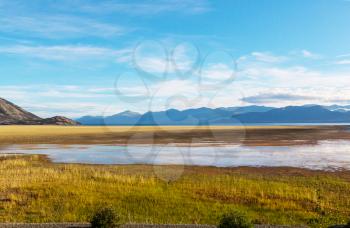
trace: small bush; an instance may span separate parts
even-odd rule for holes
[[[218,228],[252,228],[253,226],[250,219],[244,214],[240,212],[236,211],[223,215],[218,226]]]
[[[119,217],[116,212],[112,208],[108,207],[106,207],[98,210],[93,216],[90,222],[92,228],[115,228],[119,226],[118,221],[119,223]]]

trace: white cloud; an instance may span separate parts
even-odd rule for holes
[[[157,74],[157,76],[164,74],[176,74],[177,76],[188,77],[192,76],[198,69],[200,62],[200,54],[198,48],[192,44],[186,42],[180,43],[172,42],[165,40],[160,41],[152,40],[145,40],[137,44],[135,48],[125,48],[130,51],[122,55],[117,58],[117,62],[129,64],[131,67],[135,67],[142,71],[153,74]]]
[[[193,45],[194,44],[186,43],[181,43],[174,48],[172,52],[171,58],[171,62],[174,67],[180,73],[191,73],[190,71],[194,70],[194,68],[198,66],[197,65],[199,61],[200,54],[198,48]]]
[[[86,87],[74,85],[57,86],[55,85],[33,85],[31,86],[0,86],[1,97],[6,99],[42,117],[48,117],[58,115],[65,115],[69,117],[79,117],[83,115],[100,115],[103,113],[103,109],[107,106],[108,102],[114,99],[113,88],[99,87]]]
[[[337,103],[350,104],[350,72],[336,67],[325,70],[317,69],[305,64],[296,64],[292,58],[297,56],[294,54],[289,56],[282,62],[273,63],[269,61],[262,62],[260,58],[240,58],[241,67],[236,80],[231,83],[225,84],[209,89],[201,86],[196,79],[199,74],[195,73],[190,77],[181,80],[170,77],[162,81],[152,81],[148,86],[149,92],[142,84],[134,82],[134,75],[126,75],[125,84],[121,84],[119,89],[127,96],[137,96],[142,97],[142,101],[134,105],[123,101],[114,93],[116,88],[106,86],[100,87],[89,86],[85,87],[74,85],[58,86],[14,87],[0,87],[1,95],[30,110],[34,110],[38,114],[48,116],[64,113],[70,117],[76,117],[87,114],[94,115],[100,115],[104,113],[104,109],[112,104],[121,109],[128,109],[141,112],[151,109],[154,111],[169,108],[191,108],[204,106],[213,107],[232,106],[254,104],[276,106],[301,105],[309,103],[324,104],[332,104]],[[208,82],[221,80],[223,75],[232,75],[232,69],[227,65],[219,61],[208,64],[203,70],[204,74],[203,79]],[[95,57],[106,56],[114,56],[120,53],[109,49],[81,48],[71,49],[66,47],[59,50],[68,55],[75,52],[77,57],[88,55]],[[162,64],[157,56],[146,56],[147,62],[153,71],[158,71]],[[30,53],[45,53],[49,55],[58,50],[34,50],[24,49]],[[120,56],[130,56],[130,52],[123,52]],[[156,61],[150,61],[149,57],[156,57]],[[69,99],[69,105],[65,105]]]
[[[263,85],[267,87],[284,87],[295,88],[307,86],[311,87],[324,86],[331,86],[336,87],[350,85],[350,73],[347,69],[343,69],[335,67],[332,67],[334,60],[330,59],[322,60],[322,62],[318,59],[314,58],[311,63],[302,61],[295,52],[291,52],[286,58],[284,62],[278,62],[274,63],[268,62],[262,62],[257,59],[252,58],[248,56],[241,57],[238,62],[238,69],[239,69],[237,78],[242,81],[259,86]],[[347,62],[341,62],[344,64]]]
[[[343,59],[345,60],[340,60],[335,62],[335,64],[340,65],[350,65],[350,59]]]
[[[267,52],[254,52],[250,54],[252,55],[250,56],[256,57],[254,58],[258,61],[269,63],[279,63],[287,60],[287,57],[283,56],[277,56]]]
[[[39,116],[46,118],[58,115],[59,116],[66,116],[72,118],[78,118],[87,115],[103,115],[103,111],[107,106],[98,102],[86,102],[76,101],[74,102],[41,102],[40,104],[36,103],[26,103],[23,107]]]
[[[188,53],[188,47],[184,46],[177,46],[173,52],[167,49],[164,44],[156,42],[145,41],[138,46],[129,56],[125,55],[118,59],[119,62],[128,62],[134,65],[140,70],[150,73],[158,74],[173,73],[185,72],[191,70],[193,65],[196,61],[196,57],[191,56],[192,53]]]
[[[249,88],[246,92],[246,96],[241,99],[248,104],[266,105],[279,107],[291,105],[318,104],[322,105],[343,104],[349,104],[350,102],[349,95],[350,97],[350,87],[341,87],[333,88],[322,86],[316,87],[301,87],[297,88],[279,87],[271,88],[267,89],[262,87]]]
[[[248,69],[242,73],[247,74],[238,77],[246,77],[246,81],[258,86],[263,85],[267,87],[280,87],[297,88],[306,86],[311,87],[326,86],[335,88],[345,86],[350,86],[350,72],[340,72],[335,71],[323,72],[315,70],[300,66],[295,66],[293,67],[288,67],[284,68],[280,67],[268,68],[262,68]],[[320,90],[319,93],[323,93]]]
[[[338,55],[337,58],[350,57],[350,54],[341,54],[343,55]]]
[[[321,55],[313,53],[313,52],[306,50],[302,50],[301,53],[303,57],[313,59],[320,59],[321,57]]]
[[[50,16],[46,15],[35,15],[21,16],[2,16],[0,19],[0,31],[7,33],[14,34],[24,35],[27,37],[39,37],[48,38],[63,39],[85,37],[101,37],[105,38],[119,36],[131,31],[131,29],[127,29],[119,25],[103,23],[89,18],[77,17],[75,16],[59,15]]]
[[[276,80],[290,84],[292,82],[298,80],[307,80],[311,78],[320,77],[321,75],[319,72],[310,70],[302,66],[294,66],[292,67],[255,67],[251,68],[243,69],[241,74],[246,75],[258,80],[264,78],[268,78],[269,80],[267,82],[275,81]]]
[[[169,97],[179,95],[187,96],[191,96],[193,94],[198,95],[198,85],[192,81],[188,80],[179,80],[175,79],[177,80],[169,80],[160,82],[152,86],[151,89],[155,92],[155,96],[164,97]]]
[[[154,103],[161,104],[167,100],[170,100],[178,95],[195,102],[186,102],[197,107],[201,105],[206,106],[213,107],[241,105],[243,97],[249,97],[256,98],[257,104],[261,104],[262,101],[269,105],[278,106],[295,104],[300,105],[308,103],[312,103],[327,104],[341,102],[345,103],[350,101],[346,97],[342,98],[343,94],[347,94],[350,86],[350,72],[329,68],[327,71],[313,68],[305,64],[295,62],[295,58],[300,58],[300,55],[293,54],[283,57],[271,57],[273,54],[265,56],[255,54],[253,55],[241,57],[236,79],[230,84],[220,84],[212,88],[200,87],[194,79],[199,75],[195,74],[186,80],[170,80],[157,84],[159,91],[156,95]],[[231,75],[236,72],[225,64],[219,61],[215,64],[208,64],[202,71],[202,78],[205,84],[223,79],[225,75]],[[215,104],[211,103],[210,98],[216,93],[220,93],[220,97],[214,95],[216,100]],[[329,87],[333,88],[333,90],[325,89]],[[161,105],[158,107],[164,107],[167,105]]]
[[[125,55],[129,53],[129,50],[116,50],[108,48],[101,47],[87,46],[74,46],[70,45],[54,46],[38,46],[18,45],[13,46],[0,46],[0,53],[22,56],[38,58],[46,60],[65,61],[80,60],[92,58],[108,58],[112,60]]]
[[[235,72],[235,69],[231,69],[233,68],[223,63],[217,63],[209,66],[207,66],[207,68],[202,69],[201,75],[203,80],[210,79],[223,80],[227,80],[233,77]]]
[[[141,57],[143,58],[138,58],[136,62],[138,68],[139,67],[141,70],[152,73],[157,73],[162,74],[168,72],[169,72],[169,62],[167,59],[155,57]]]
[[[113,1],[101,1],[97,3],[95,2],[92,3],[87,1],[78,1],[76,5],[80,11],[98,14],[101,12],[106,13],[123,13],[133,15],[152,15],[164,13],[174,12],[189,13],[194,14],[203,13],[211,10],[210,3],[206,0],[156,0],[154,1],[131,2]]]

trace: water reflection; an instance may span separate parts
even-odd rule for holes
[[[191,165],[212,166],[225,167],[248,166],[283,166],[298,167],[314,169],[350,169],[350,141],[344,140],[334,140],[330,141],[321,141],[316,145],[282,146],[252,146],[236,145],[212,146],[197,144],[190,146],[179,146],[175,144],[161,145],[130,145],[126,146],[110,145],[71,145],[67,146],[57,145],[18,145],[0,148],[0,153],[5,154],[40,154],[47,155],[53,162],[66,163],[112,164],[168,164]],[[161,153],[161,159],[157,156]]]

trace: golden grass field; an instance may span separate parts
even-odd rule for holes
[[[216,224],[223,213],[233,210],[245,211],[255,223],[272,224],[297,224],[308,225],[312,227],[325,227],[331,224],[345,223],[350,217],[350,171],[328,172],[289,168],[244,168],[185,167],[183,175],[179,179],[169,182],[164,181],[155,174],[154,169],[167,171],[168,166],[132,165],[90,165],[68,164],[54,164],[37,155],[3,157],[0,161],[0,222],[87,222],[95,210],[102,205],[109,205],[117,210],[121,217],[123,223],[138,223],[183,224],[187,223],[210,224]],[[177,166],[170,168],[176,171]]]
[[[290,145],[304,143],[314,143],[319,140],[332,139],[350,139],[350,132],[340,126],[320,127],[322,126],[256,126],[238,127],[230,126],[184,126],[0,126],[0,144],[27,144],[38,143],[47,144],[123,144],[130,143],[129,139],[133,138],[133,143],[142,143],[146,144],[155,143],[190,143],[193,138],[201,141],[231,143],[240,143],[252,145]]]
[[[293,168],[251,168],[245,167],[233,168],[160,166],[140,165],[101,165],[55,164],[47,160],[45,156],[32,155],[12,156],[0,157],[0,222],[87,222],[96,208],[102,205],[110,205],[116,209],[125,223],[187,223],[216,224],[223,213],[234,209],[246,212],[255,223],[272,224],[299,224],[314,227],[325,227],[331,224],[345,223],[350,217],[350,171],[327,172]],[[206,142],[239,143],[254,145],[294,145],[302,143],[315,143],[319,140],[330,139],[349,139],[349,133],[345,127],[318,127],[314,126],[298,127],[212,127],[180,127],[176,126],[158,127],[95,127],[23,126],[0,126],[0,147],[12,144],[125,144],[132,136],[139,135],[132,143],[176,143],[191,142],[191,138],[198,138]],[[179,179],[164,182],[159,175],[160,171],[169,175],[180,170],[184,172]]]

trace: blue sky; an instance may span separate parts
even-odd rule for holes
[[[127,110],[142,112],[172,108],[236,106],[252,104],[278,106],[315,103],[322,104],[349,104],[350,90],[350,1],[344,0],[230,0],[225,1],[191,0],[119,1],[63,0],[59,1],[47,0],[28,1],[22,0],[0,0],[0,96],[44,117],[58,114],[73,117],[85,115],[107,115]]]

